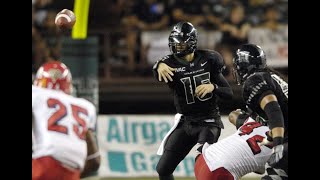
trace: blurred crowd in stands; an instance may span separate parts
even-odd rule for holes
[[[138,72],[142,69],[147,70],[152,64],[148,63],[145,56],[146,49],[141,43],[141,34],[146,31],[168,31],[176,23],[180,21],[189,21],[198,29],[206,31],[216,31],[222,34],[221,41],[213,48],[222,54],[225,60],[226,66],[231,66],[232,60],[234,50],[241,44],[248,42],[248,31],[254,27],[263,27],[275,31],[280,27],[288,25],[288,0],[129,0],[97,0],[92,2],[91,0],[88,31],[90,35],[96,35],[102,38],[99,40],[101,48],[99,56],[99,62],[104,73],[100,73],[100,77],[105,75],[105,69],[112,71],[111,66],[118,65],[130,72]],[[61,32],[54,24],[54,19],[57,12],[64,8],[73,7],[72,4],[65,5],[66,2],[61,0],[32,0],[32,63],[33,73],[44,62],[60,58],[61,40],[65,32]],[[106,39],[111,46],[105,46]],[[231,75],[227,71],[226,76]]]

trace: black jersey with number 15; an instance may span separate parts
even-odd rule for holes
[[[219,53],[215,51],[203,50],[196,50],[194,56],[194,60],[190,62],[180,59],[171,55],[166,56],[160,59],[159,62],[164,63],[173,68],[176,68],[176,72],[174,72],[173,80],[171,83],[169,80],[168,84],[174,95],[174,102],[177,112],[182,114],[186,116],[190,116],[208,118],[215,118],[220,119],[220,115],[219,110],[217,103],[217,95],[216,91],[220,88],[228,88],[228,92],[226,98],[232,98],[232,92],[230,87],[228,83],[224,78],[221,73],[222,69],[224,65],[224,61]],[[208,84],[210,83],[215,84],[216,89],[211,93],[209,93],[203,97],[199,97],[195,96],[195,91],[196,87],[202,84]],[[154,69],[155,76],[158,78],[156,70],[158,63],[156,63]]]

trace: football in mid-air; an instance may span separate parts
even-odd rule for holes
[[[71,29],[74,25],[76,21],[76,17],[74,13],[72,11],[67,9],[64,9],[60,11],[56,16],[55,20],[55,24],[61,29]]]

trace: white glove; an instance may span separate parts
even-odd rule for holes
[[[268,161],[268,164],[272,167],[283,158],[283,152],[284,148],[283,144],[279,144],[281,145],[278,145],[274,147],[273,147],[272,151],[272,155],[270,157]]]

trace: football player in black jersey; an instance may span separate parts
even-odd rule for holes
[[[177,166],[185,157],[193,147],[197,144],[200,150],[205,142],[211,144],[217,142],[223,127],[217,103],[218,97],[227,99],[231,99],[233,95],[232,89],[224,77],[221,72],[224,65],[223,59],[218,52],[209,50],[197,50],[197,31],[191,23],[187,22],[179,22],[173,28],[169,36],[169,47],[172,54],[165,56],[156,62],[153,68],[154,75],[160,81],[165,81],[173,92],[175,105],[177,113],[182,114],[178,125],[170,135],[165,142],[163,153],[157,165],[156,169],[159,175],[159,180],[173,180],[174,178],[172,174]]]
[[[266,66],[266,56],[263,50],[259,46],[252,44],[243,44],[236,52],[234,60],[234,75],[238,83],[239,84],[243,84],[243,92],[242,96],[246,103],[247,108],[252,112],[252,115],[256,115],[265,119],[272,133],[273,149],[273,153],[268,163],[272,168],[267,169],[268,175],[261,179],[270,180],[272,175],[279,175],[283,179],[288,179],[288,155],[287,151],[288,145],[288,84],[276,73]],[[279,173],[279,170],[274,169],[280,169],[286,173]]]

